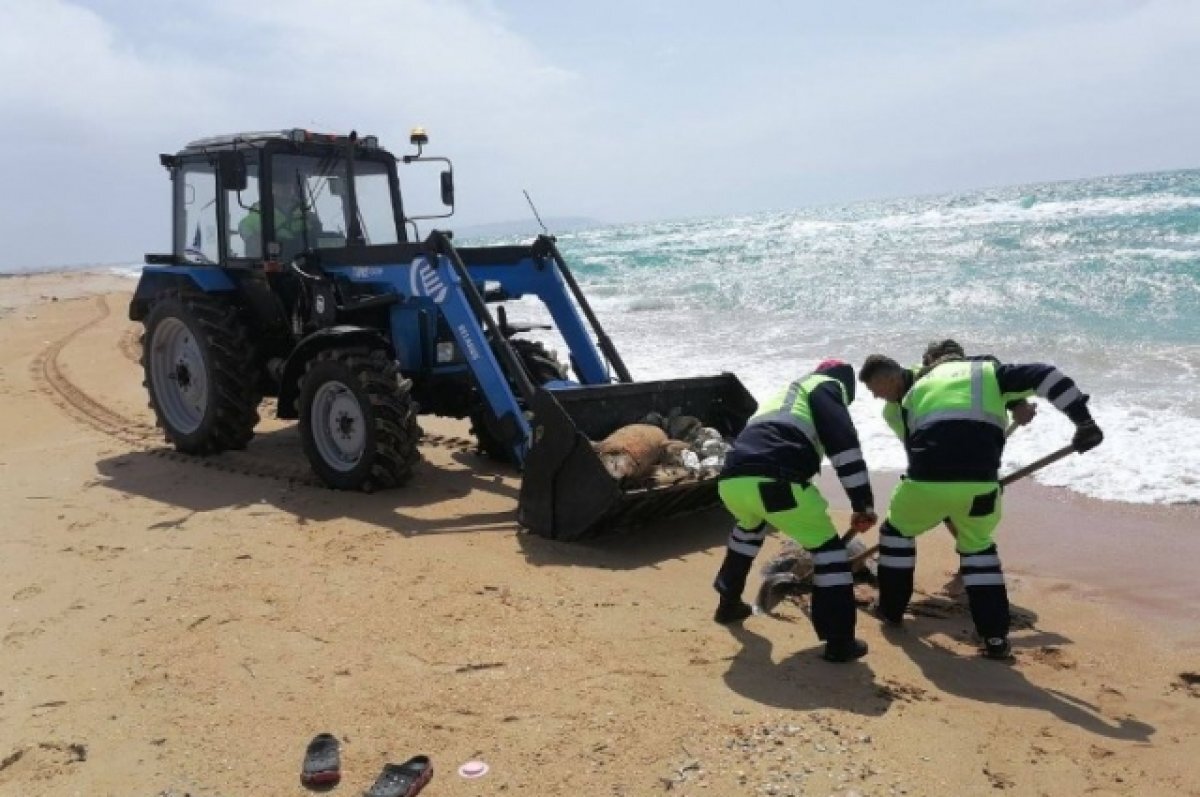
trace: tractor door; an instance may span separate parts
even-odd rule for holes
[[[214,165],[206,161],[188,161],[182,165],[176,185],[176,216],[174,225],[173,250],[177,262],[205,265],[216,265],[220,262],[221,250],[218,219],[216,170]]]
[[[240,191],[224,190],[226,243],[226,263],[235,264],[239,261],[261,262],[264,256],[264,232],[261,213],[261,201],[259,185],[259,166],[256,159],[251,159],[252,152],[246,152],[246,187]]]

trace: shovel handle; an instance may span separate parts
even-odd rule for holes
[[[999,480],[1000,487],[1006,486],[1044,467],[1062,459],[1074,452],[1074,446],[1069,444],[1034,461],[1005,476]]]

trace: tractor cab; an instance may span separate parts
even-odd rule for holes
[[[232,267],[264,265],[275,272],[305,251],[406,243],[416,231],[412,219],[404,219],[396,167],[397,158],[378,146],[376,136],[333,135],[294,130],[242,133],[193,141],[177,154],[159,156],[163,165],[173,170],[174,184],[173,261],[179,263]],[[442,180],[444,203],[453,206],[453,192],[448,160]],[[403,157],[405,162],[446,159],[420,158],[420,148],[427,139],[419,128],[412,135],[419,154]]]

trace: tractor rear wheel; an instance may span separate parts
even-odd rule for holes
[[[417,408],[411,397],[411,381],[400,379],[397,365],[384,349],[353,348],[335,349],[321,351],[309,364],[300,382],[299,424],[303,447],[313,469],[325,484],[335,489],[371,491],[400,486],[409,481],[420,458],[418,443],[422,433],[417,421]]]
[[[568,369],[541,342],[515,338],[509,341],[518,357],[528,372],[535,387],[543,385],[547,382],[566,379]],[[479,451],[494,461],[515,464],[514,456],[510,445],[503,441],[489,412],[484,408],[471,414],[472,433],[476,436]],[[510,379],[511,390],[517,395],[517,389]]]
[[[243,450],[254,435],[261,400],[251,339],[235,305],[217,297],[189,291],[172,290],[157,297],[144,321],[142,366],[150,403],[167,441],[179,451],[192,454],[214,454],[228,449]]]

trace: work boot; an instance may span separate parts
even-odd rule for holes
[[[903,628],[903,613],[899,617],[893,618],[888,616],[883,613],[882,608],[878,600],[874,600],[868,608],[868,612],[873,616],[880,620],[887,628],[896,629]]]
[[[868,646],[866,642],[855,638],[830,640],[826,644],[822,657],[827,661],[839,663],[851,662],[860,658],[868,652]]]
[[[1001,661],[1008,661],[1013,659],[1012,647],[1007,638],[1001,637],[986,638],[983,654],[986,658]]]
[[[750,616],[753,612],[752,607],[739,598],[730,598],[722,597],[714,616],[715,622],[725,625],[739,622]]]

